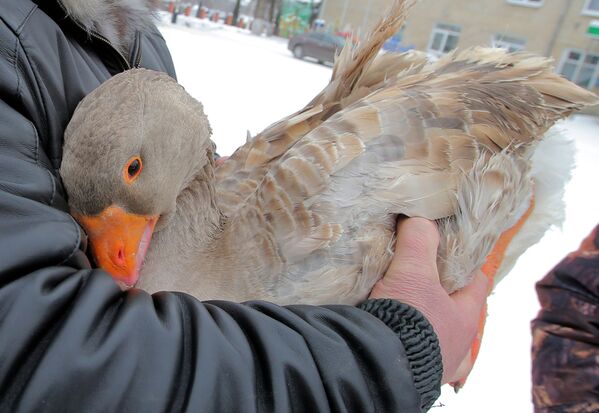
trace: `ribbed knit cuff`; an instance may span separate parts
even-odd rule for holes
[[[431,325],[419,311],[408,305],[392,299],[375,299],[366,301],[358,307],[380,319],[397,334],[403,345],[413,375],[416,388],[421,397],[421,409],[426,412],[439,396],[443,371],[441,353],[438,339]]]

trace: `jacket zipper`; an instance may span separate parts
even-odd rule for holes
[[[87,33],[89,33],[91,37],[102,42],[115,52],[119,57],[120,62],[124,70],[128,70],[132,68],[129,62],[121,52],[113,46],[111,42],[99,33],[92,31],[88,31],[78,20],[71,18],[69,19],[76,24],[80,29]],[[61,0],[58,0],[58,3],[64,12],[67,13],[67,11],[63,4]]]
[[[140,31],[136,31],[135,39],[133,47],[135,51],[135,55],[133,59],[133,66],[134,68],[138,68],[140,67],[141,59],[141,36],[139,32]]]
[[[111,48],[119,57],[123,65],[125,70],[131,69],[131,65],[124,55],[117,49],[113,46],[111,42],[103,36],[93,31],[89,31],[91,37],[96,39],[102,42]],[[87,31],[80,23],[76,21],[76,23],[82,30]]]
[[[98,33],[91,30],[88,31],[80,22],[75,19],[71,18],[70,20],[76,24],[80,29],[87,33],[89,33],[92,38],[98,40],[106,45],[116,53],[124,70],[128,70],[132,68],[131,64],[129,62],[125,56],[115,47],[110,42],[107,38]],[[139,32],[135,33],[135,42],[137,46],[137,50],[135,56],[133,60],[133,67],[137,68],[141,62],[141,42]],[[58,0],[58,3],[64,12],[67,13],[67,11],[63,4],[61,0]]]

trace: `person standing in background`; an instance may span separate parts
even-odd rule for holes
[[[582,243],[579,249],[566,257],[543,279],[537,285],[537,291],[542,309],[532,324],[533,345],[532,354],[533,401],[536,413],[599,413],[599,224]]]

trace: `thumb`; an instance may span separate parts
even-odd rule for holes
[[[435,223],[423,218],[415,217],[417,218],[403,218],[398,220],[395,254],[386,276],[401,278],[408,276],[415,276],[427,278],[434,283],[439,283],[439,280],[436,261],[439,242],[439,234]]]

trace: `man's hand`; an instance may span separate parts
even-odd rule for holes
[[[439,234],[434,222],[421,218],[399,219],[395,255],[385,276],[376,284],[371,293],[370,298],[390,298],[399,300],[416,308],[426,317],[433,327],[439,339],[444,367],[443,384],[459,379],[456,375],[459,365],[466,356],[476,334],[479,318],[487,296],[487,281],[482,272],[476,273],[470,285],[450,296],[441,285],[436,260],[439,241]]]

